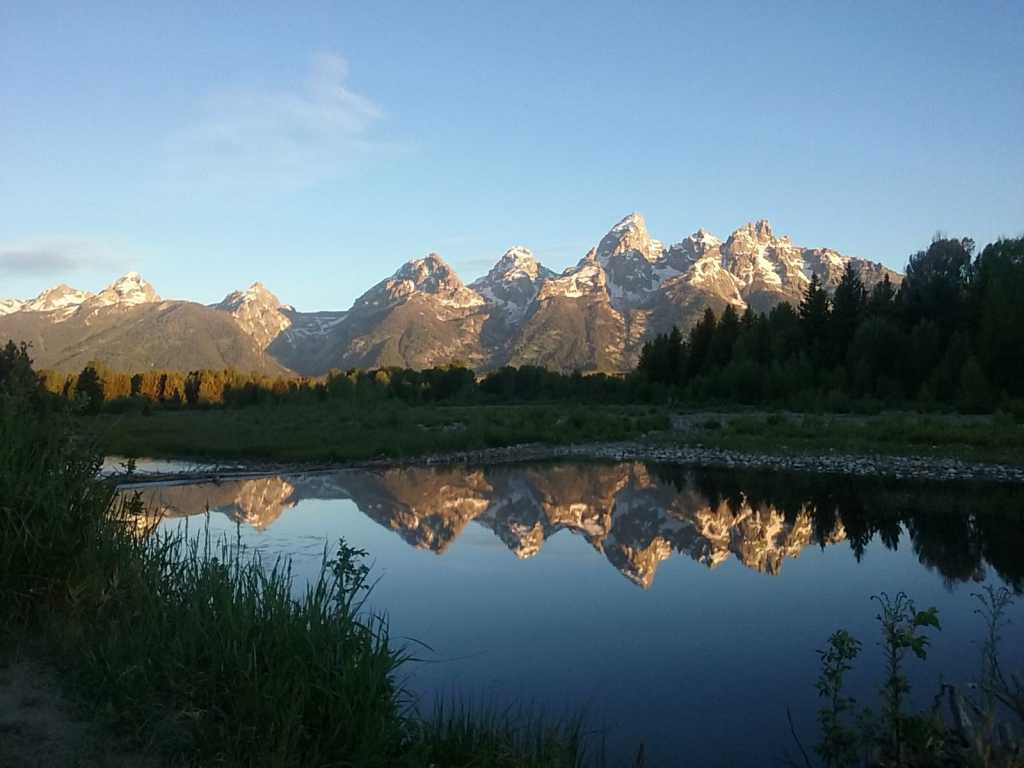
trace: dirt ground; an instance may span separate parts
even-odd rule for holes
[[[125,751],[98,727],[77,717],[72,702],[63,694],[55,672],[20,653],[2,653],[0,657],[0,768],[42,767],[104,768],[155,768],[158,762]]]

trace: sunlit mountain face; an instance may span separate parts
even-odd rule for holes
[[[277,519],[304,500],[348,499],[365,515],[398,535],[411,546],[443,555],[472,523],[488,530],[520,560],[538,556],[548,539],[563,530],[583,539],[629,580],[645,589],[653,584],[659,565],[671,557],[687,557],[713,570],[733,557],[752,571],[778,576],[786,560],[798,557],[808,547],[848,546],[858,560],[874,538],[894,549],[906,533],[920,562],[952,581],[980,580],[989,567],[1018,589],[1024,586],[1024,563],[1017,555],[1024,544],[1024,499],[1020,490],[1000,487],[946,486],[758,473],[720,473],[632,462],[613,464],[551,464],[437,468],[412,467],[279,476],[184,485],[148,486],[139,491],[150,516],[179,517],[212,512],[257,530],[271,529]]]

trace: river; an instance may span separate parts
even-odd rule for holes
[[[975,612],[978,593],[986,584],[1019,592],[1024,583],[1024,495],[1011,486],[858,480],[782,473],[708,471],[637,462],[601,463],[552,462],[490,466],[411,467],[312,473],[141,487],[143,499],[165,529],[187,526],[190,534],[235,537],[267,558],[291,556],[299,584],[317,571],[323,554],[341,539],[368,552],[375,583],[368,604],[389,617],[392,637],[421,659],[405,668],[403,682],[425,712],[439,696],[513,710],[583,714],[601,734],[614,765],[643,743],[648,765],[764,765],[796,753],[786,716],[787,708],[807,749],[816,741],[818,650],[833,630],[846,627],[865,644],[849,687],[860,703],[875,705],[883,674],[874,594],[907,592],[921,608],[937,606],[943,629],[934,633],[926,662],[907,660],[916,704],[930,703],[940,680],[961,683],[977,679],[984,626]],[[1024,601],[1016,601],[1003,634],[1005,667],[1024,669]]]

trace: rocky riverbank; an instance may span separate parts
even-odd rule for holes
[[[722,469],[742,469],[942,481],[961,480],[1014,483],[1024,483],[1024,466],[992,463],[970,462],[952,458],[828,453],[815,455],[774,455],[696,446],[667,446],[639,441],[561,446],[519,446],[453,453],[411,460],[405,463],[424,464],[450,464],[454,463],[483,464],[536,460],[569,459],[611,461],[643,461]]]
[[[827,453],[819,454],[766,454],[692,445],[673,445],[644,441],[631,441],[558,446],[535,444],[453,452],[401,459],[389,459],[331,464],[263,463],[198,468],[180,471],[143,471],[130,476],[116,472],[109,476],[124,487],[157,482],[192,482],[299,472],[303,473],[399,466],[444,466],[460,464],[476,465],[558,460],[593,461],[640,461],[720,469],[732,469],[939,481],[975,481],[1018,484],[1024,482],[1024,465],[972,462],[946,457]]]

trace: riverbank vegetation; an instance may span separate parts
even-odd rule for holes
[[[678,435],[660,436],[658,440],[695,443],[709,447],[763,454],[800,455],[828,454],[951,457],[965,461],[1024,463],[1024,426],[1010,414],[997,414],[993,416],[963,416],[952,414],[890,413],[874,415],[811,414],[747,412],[693,414],[684,421],[685,431]]]
[[[409,458],[449,452],[541,444],[553,446],[611,441],[640,441],[653,445],[698,446],[772,455],[824,455],[829,454],[951,457],[968,461],[1024,463],[1024,427],[1007,415],[968,417],[940,414],[814,415],[773,412],[718,413],[674,413],[665,407],[647,406],[528,405],[514,406],[409,406],[395,402],[369,408],[311,405],[270,406],[263,408],[86,415],[80,417],[82,428],[90,431],[107,454],[134,457],[295,462],[339,462]]]
[[[221,409],[206,411],[157,412],[147,415],[134,413],[83,418],[83,425],[92,431],[108,454],[131,456],[333,462],[412,457],[436,453],[539,443],[554,445],[632,439],[670,427],[667,413],[651,407],[609,406],[594,409],[583,405],[541,406],[412,406],[390,401],[369,408],[338,404],[332,406],[299,404],[241,410]]]
[[[941,631],[940,616],[934,607],[919,611],[911,597],[902,592],[892,595],[884,593],[871,597],[877,605],[884,670],[879,691],[879,709],[863,706],[847,694],[844,685],[864,644],[844,629],[836,630],[818,652],[821,666],[816,688],[823,704],[818,711],[820,737],[813,750],[826,768],[897,766],[909,768],[927,767],[1018,768],[1024,764],[1024,745],[1019,730],[1024,724],[1024,686],[1018,676],[1005,670],[1001,661],[1002,637],[1013,596],[1007,589],[988,586],[974,595],[985,625],[978,681],[964,688],[942,682],[929,710],[913,711],[908,706],[911,690],[907,667],[912,659],[925,662],[933,633]],[[804,767],[811,768],[814,764],[795,731],[793,735]],[[802,765],[791,758],[790,765]]]
[[[288,561],[269,563],[229,542],[198,542],[137,527],[138,501],[115,502],[113,487],[95,478],[102,457],[69,413],[39,392],[26,355],[20,353],[0,360],[0,617],[3,621],[0,653],[18,645],[59,670],[61,679],[88,714],[126,744],[167,764],[229,765],[478,766],[580,765],[586,754],[579,723],[518,722],[513,718],[439,715],[422,719],[396,680],[396,670],[412,663],[406,652],[392,645],[386,621],[365,611],[368,577],[361,553],[342,544],[326,558],[318,578],[308,585],[294,584]],[[0,754],[1,758],[21,765],[25,754]]]

